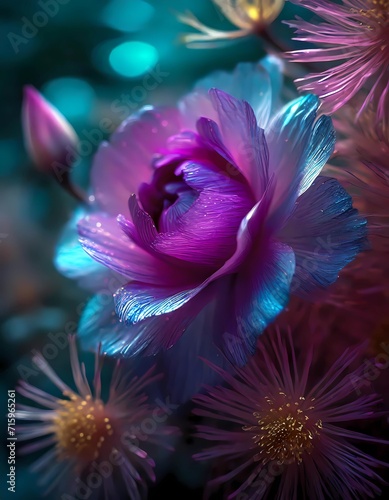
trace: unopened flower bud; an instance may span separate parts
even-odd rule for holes
[[[22,120],[25,144],[30,157],[40,171],[52,174],[61,185],[65,189],[78,199],[83,199],[83,195],[70,183],[70,169],[77,158],[78,144],[78,137],[74,129],[62,114],[52,105],[32,86],[26,86],[24,90],[24,97],[22,113]]]

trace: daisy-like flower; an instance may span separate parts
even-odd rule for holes
[[[323,23],[313,23],[299,19],[286,22],[289,26],[296,29],[296,40],[321,45],[321,47],[305,49],[290,52],[289,56],[293,61],[307,63],[331,63],[331,67],[321,72],[313,73],[297,81],[301,90],[315,93],[323,99],[323,111],[332,113],[341,107],[360,91],[365,88],[369,89],[359,111],[359,116],[371,101],[377,104],[377,122],[388,116],[389,97],[389,0],[343,0],[341,4],[328,0],[290,0],[312,11],[324,19]]]
[[[348,499],[379,494],[380,477],[373,469],[386,465],[356,447],[352,442],[385,442],[356,431],[345,428],[343,424],[375,417],[373,411],[379,399],[374,395],[367,395],[355,390],[365,383],[361,376],[361,369],[345,373],[358,354],[357,350],[344,352],[320,380],[314,382],[311,369],[312,351],[306,354],[302,363],[297,360],[290,334],[285,339],[279,332],[258,343],[258,353],[245,368],[236,370],[236,377],[220,370],[228,386],[208,388],[208,395],[198,395],[194,400],[198,406],[195,410],[196,414],[213,420],[214,424],[198,426],[198,435],[211,442],[209,448],[194,456],[199,460],[217,460],[219,465],[224,459],[228,472],[212,480],[210,488],[226,484],[230,486],[229,498],[259,499],[265,497],[273,482],[279,487],[272,498],[296,500],[300,487],[305,493],[305,497],[311,499],[337,498]]]
[[[229,21],[240,29],[235,31],[224,31],[212,29],[199,21],[192,13],[181,14],[177,16],[181,22],[198,30],[200,33],[187,34],[182,37],[184,43],[190,48],[204,48],[211,47],[217,42],[236,39],[259,33],[267,26],[274,21],[281,11],[286,0],[211,0],[215,4]]]
[[[127,383],[120,372],[118,362],[113,373],[107,402],[103,401],[101,395],[101,373],[103,358],[97,351],[92,391],[87,379],[84,364],[79,364],[75,337],[69,337],[71,367],[76,391],[64,383],[48,364],[42,355],[38,353],[32,358],[35,364],[62,393],[63,397],[58,398],[24,381],[19,382],[18,392],[45,409],[20,405],[16,415],[17,419],[35,423],[18,426],[18,440],[35,440],[23,449],[24,454],[49,448],[33,466],[34,471],[40,473],[40,483],[47,487],[46,494],[57,487],[63,500],[73,498],[95,498],[102,494],[104,498],[115,498],[120,491],[127,493],[131,499],[143,498],[147,490],[147,482],[155,480],[154,461],[144,449],[152,444],[168,446],[163,437],[174,432],[174,428],[165,426],[151,432],[152,425],[168,420],[162,408],[153,408],[148,402],[144,389],[159,378],[150,370],[140,377],[135,377]]]

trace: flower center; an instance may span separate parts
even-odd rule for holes
[[[182,209],[185,210],[189,208],[198,195],[185,183],[181,174],[176,175],[176,170],[180,164],[179,162],[172,162],[159,167],[155,171],[150,184],[142,183],[137,194],[144,209],[153,219],[157,227],[160,231],[164,230],[164,219],[170,207],[177,203],[182,205]]]
[[[237,6],[243,9],[247,15],[253,22],[266,23],[270,22],[276,18],[282,9],[285,2],[284,0],[241,0],[237,2]]]
[[[268,411],[254,412],[253,415],[258,420],[258,425],[250,428],[245,427],[244,430],[253,430],[257,433],[253,437],[255,444],[261,449],[255,459],[265,464],[271,461],[276,461],[280,464],[302,463],[303,458],[303,454],[311,452],[314,446],[313,441],[314,437],[319,435],[319,431],[322,427],[322,421],[312,419],[309,415],[315,407],[311,406],[307,407],[307,403],[304,397],[300,397],[297,401],[288,401],[281,404],[269,398],[265,398],[270,407]],[[280,392],[279,394],[284,400],[288,399],[284,393]]]
[[[368,2],[371,6],[371,8],[365,9],[354,9],[356,13],[358,13],[367,18],[367,19],[379,24],[385,27],[389,19],[389,0],[368,0]],[[371,29],[373,27],[367,26]]]
[[[104,405],[101,400],[93,400],[90,395],[83,399],[78,396],[72,394],[68,396],[71,400],[60,400],[61,407],[57,412],[54,422],[57,441],[57,446],[62,454],[67,457],[82,459],[86,461],[97,459],[104,444],[113,434],[112,426]]]

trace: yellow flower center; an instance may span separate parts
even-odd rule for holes
[[[237,5],[242,9],[253,22],[266,23],[266,24],[272,22],[278,15],[281,11],[284,5],[285,0],[240,0]]]
[[[307,401],[301,396],[298,401],[291,402],[284,393],[280,392],[279,395],[288,402],[281,404],[276,404],[271,398],[265,398],[270,407],[268,411],[254,412],[253,414],[258,422],[258,426],[245,427],[244,430],[250,430],[256,432],[253,439],[255,443],[259,448],[259,452],[255,458],[265,464],[271,461],[276,461],[280,464],[302,463],[304,453],[309,453],[313,450],[314,444],[314,437],[318,436],[323,423],[319,420],[314,420],[309,416],[314,408],[313,406],[307,406]]]
[[[69,400],[61,400],[61,407],[57,412],[54,422],[57,445],[61,454],[66,457],[70,457],[88,461],[98,458],[102,447],[113,434],[112,426],[105,407],[101,400],[94,400],[88,395],[85,399],[73,394],[69,394]]]
[[[358,13],[364,16],[370,20],[385,26],[389,20],[389,0],[368,0],[368,2],[371,6],[371,8],[365,9],[353,9]],[[372,28],[371,25],[367,27]]]

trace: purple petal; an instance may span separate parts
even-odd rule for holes
[[[195,91],[207,91],[212,88],[216,88],[231,95],[237,99],[243,99],[247,101],[253,109],[260,127],[265,128],[271,115],[277,107],[281,90],[283,77],[282,73],[283,65],[282,60],[273,56],[268,56],[257,63],[239,63],[236,67],[233,72],[217,71],[202,79],[196,83]],[[210,115],[205,114],[201,115],[210,117]]]
[[[218,165],[202,165],[202,164],[188,161],[180,166],[179,172],[183,174],[184,179],[187,185],[196,190],[204,190],[221,193],[234,196],[238,196],[252,205],[254,205],[256,201],[252,194],[250,187],[242,176],[232,176]]]
[[[264,131],[258,127],[253,110],[247,102],[236,99],[228,94],[216,89],[212,89],[209,93],[213,104],[218,114],[221,133],[223,142],[231,154],[240,171],[244,174],[257,198],[258,199],[262,196],[268,183],[268,151]]]
[[[94,194],[100,205],[107,212],[113,214],[125,213],[127,209],[127,202],[130,195],[137,192],[139,185],[143,182],[149,182],[152,176],[152,163],[154,155],[164,152],[167,140],[170,136],[178,133],[181,127],[181,120],[178,110],[167,108],[156,108],[146,107],[138,113],[128,118],[117,130],[112,136],[109,142],[102,143],[96,155],[91,174],[91,178]]]
[[[182,282],[191,283],[198,283],[198,281],[205,278],[205,273],[206,269],[196,263],[181,260],[174,255],[169,255],[160,251],[156,244],[157,238],[160,236],[151,217],[140,207],[135,195],[131,195],[128,203],[133,222],[130,221],[122,215],[117,216],[118,223],[126,235],[140,247],[158,259],[166,262],[170,265],[176,268],[177,272],[182,275]]]
[[[228,162],[235,165],[234,160],[230,152],[224,143],[222,135],[218,123],[211,119],[207,117],[200,117],[196,124],[196,127],[198,131],[201,138],[213,149],[222,157]]]
[[[309,189],[298,199],[295,210],[280,234],[280,238],[294,249],[296,256],[296,272],[292,285],[293,292],[308,299],[314,291],[325,288],[336,281],[340,270],[353,259],[366,245],[366,222],[352,206],[352,199],[337,180],[320,176],[315,181]]]
[[[182,114],[184,127],[190,130],[195,130],[197,121],[201,117],[205,117],[213,120],[213,121],[217,120],[217,114],[214,108],[207,92],[201,89],[185,96],[179,103],[179,108]]]
[[[153,244],[154,248],[158,251],[181,260],[200,264],[210,269],[215,269],[221,266],[235,251],[237,233],[242,220],[252,207],[253,203],[250,198],[243,198],[238,194],[221,193],[210,190],[203,190],[187,212],[177,219],[175,231],[167,233],[160,233]]]
[[[174,268],[166,263],[161,261],[140,247],[123,232],[120,226],[115,218],[101,214],[94,214],[83,218],[78,224],[78,229],[80,237],[80,242],[85,251],[96,261],[115,271],[131,280],[136,280],[148,283],[161,284],[182,282],[182,275],[176,272]]]
[[[143,248],[149,249],[158,235],[158,232],[150,215],[141,208],[137,200],[136,195],[131,195],[128,201],[128,205],[132,219],[133,224],[124,224],[124,216],[121,215],[118,219],[122,224],[123,230],[139,245]]]
[[[176,230],[178,221],[181,220],[185,213],[187,213],[197,199],[198,195],[195,191],[192,190],[188,191],[178,192],[178,198],[171,206],[164,210],[159,219],[159,228],[161,232],[172,232]]]
[[[272,197],[273,189],[270,185],[263,198],[244,218],[240,225],[236,243],[236,250],[233,256],[229,259],[214,273],[195,287],[160,287],[139,283],[130,283],[118,290],[115,296],[116,311],[121,320],[129,324],[135,323],[151,317],[170,313],[180,308],[187,303],[208,285],[217,279],[236,271],[245,259],[253,245],[258,239],[264,226]],[[202,274],[198,274],[199,282]]]

